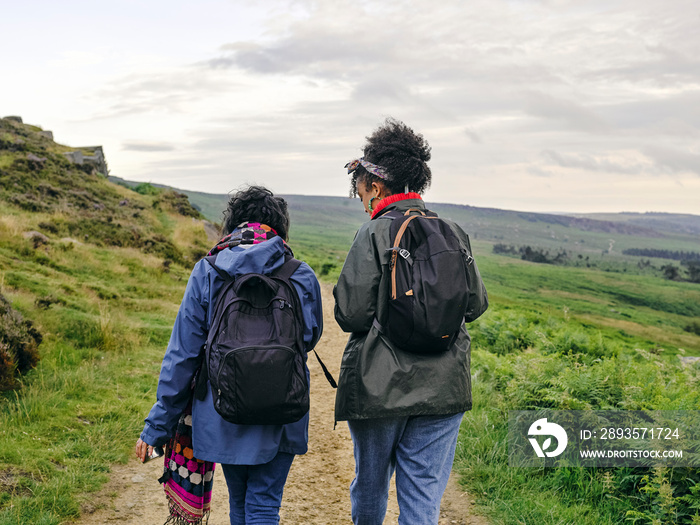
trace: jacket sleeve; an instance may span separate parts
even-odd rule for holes
[[[371,327],[376,313],[378,290],[382,273],[381,260],[377,251],[375,233],[372,222],[368,222],[359,229],[342,268],[337,285],[334,287],[335,307],[335,319],[344,332],[367,332]]]
[[[173,435],[179,418],[191,397],[191,382],[202,361],[202,351],[207,339],[207,315],[209,291],[209,281],[205,261],[200,261],[193,270],[188,282],[182,302],[174,324],[170,340],[163,359],[157,391],[157,400],[146,419],[141,439],[149,445],[156,446],[166,443]]]

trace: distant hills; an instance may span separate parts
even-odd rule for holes
[[[661,213],[620,213],[573,215],[534,213],[433,202],[427,201],[427,207],[442,216],[450,218],[462,226],[482,249],[489,249],[486,244],[506,244],[514,247],[529,246],[552,251],[564,250],[575,256],[579,254],[597,259],[636,260],[640,258],[623,255],[621,251],[631,249],[693,251],[700,251],[700,215]],[[293,224],[290,236],[293,242],[297,234],[303,242],[309,241],[315,232],[322,232],[329,246],[340,251],[347,250],[356,230],[368,218],[359,201],[343,197],[292,195],[283,195],[289,204]],[[187,195],[192,205],[211,221],[219,223],[228,198],[226,194],[213,194],[176,189]],[[139,183],[113,178],[112,179],[132,186]]]
[[[642,227],[669,233],[683,233],[691,235],[700,235],[700,215],[678,214],[655,212],[638,213],[628,212],[623,212],[616,214],[591,214],[584,216],[589,218],[604,221],[609,220],[621,222],[627,222]]]

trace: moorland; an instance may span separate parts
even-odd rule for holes
[[[460,223],[471,236],[473,251],[489,293],[490,311],[468,327],[473,339],[472,368],[475,408],[464,418],[455,465],[463,485],[476,499],[478,510],[495,523],[555,524],[700,523],[700,470],[665,467],[518,469],[507,466],[508,411],[538,409],[698,410],[700,400],[700,286],[696,262],[700,245],[700,216],[663,213],[586,215],[540,214],[426,202],[429,208]],[[111,465],[126,462],[145,413],[155,398],[155,378],[190,270],[214,242],[226,197],[109,178],[91,166],[74,164],[63,154],[71,150],[40,133],[40,128],[0,118],[0,293],[8,303],[0,312],[0,524],[60,524],[79,517],[83,505],[108,479]],[[322,281],[335,281],[356,230],[366,218],[358,201],[340,197],[288,195],[291,219],[290,243],[296,255],[310,264]]]

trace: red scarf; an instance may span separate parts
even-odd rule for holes
[[[407,193],[399,193],[391,195],[380,200],[376,207],[372,212],[371,219],[373,219],[378,215],[380,211],[387,207],[389,205],[403,200],[416,199],[422,200],[422,197],[418,194],[414,192]]]

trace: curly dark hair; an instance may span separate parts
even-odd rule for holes
[[[368,172],[360,165],[351,175],[351,196],[357,196],[357,185],[360,181],[369,187],[373,181],[383,183],[391,194],[403,193],[407,185],[410,191],[422,194],[431,184],[431,171],[427,164],[431,157],[431,147],[421,134],[416,134],[412,129],[402,122],[390,117],[367,138],[367,142],[364,148],[364,159],[384,168],[387,173],[387,179],[382,179]]]
[[[283,239],[287,241],[290,222],[287,203],[282,197],[274,196],[272,192],[263,186],[249,186],[230,195],[227,209],[224,211],[222,232],[225,236],[230,233],[243,222],[256,222],[266,224],[275,230]]]

